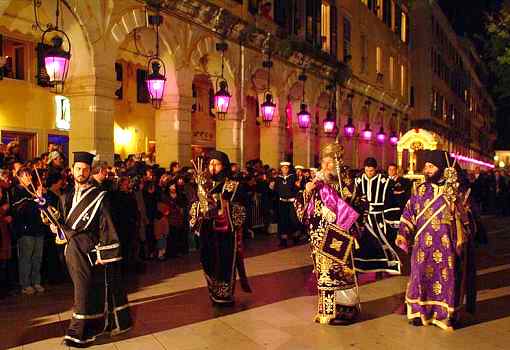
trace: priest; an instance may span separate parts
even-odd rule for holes
[[[464,292],[472,287],[466,285],[467,263],[470,258],[469,249],[470,235],[465,196],[459,184],[459,174],[447,152],[436,150],[423,152],[425,182],[418,187],[416,193],[410,199],[404,209],[396,242],[399,247],[407,253],[412,246],[411,272],[406,294],[407,316],[411,323],[416,326],[433,324],[445,330],[452,330],[457,324],[460,309],[464,300]]]
[[[65,259],[74,287],[74,302],[72,318],[64,339],[65,344],[70,347],[86,347],[92,344],[99,335],[104,334],[116,335],[125,332],[130,329],[132,323],[126,294],[123,289],[118,265],[122,258],[118,235],[112,222],[109,202],[105,196],[106,192],[99,189],[91,184],[91,167],[94,155],[87,152],[75,152],[72,170],[74,178],[74,190],[66,194],[63,198],[60,210],[62,222],[59,226],[52,225],[51,229],[55,234],[60,230],[67,241],[65,249]]]

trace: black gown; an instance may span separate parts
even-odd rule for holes
[[[105,196],[106,192],[95,187],[91,187],[82,191],[79,197],[72,191],[64,196],[61,210],[62,216],[65,220],[64,229],[68,242],[65,248],[65,259],[74,287],[74,302],[72,318],[64,339],[68,342],[81,345],[87,345],[93,342],[97,336],[106,333],[113,335],[122,333],[130,329],[132,322],[129,311],[127,296],[122,286],[119,262],[122,258],[118,235],[112,222],[108,200]],[[96,259],[102,261],[102,264],[95,264]]]
[[[200,234],[200,256],[209,292],[210,298],[214,304],[233,304],[236,278],[236,270],[239,275],[242,289],[246,292],[251,292],[244,267],[242,244],[242,236],[246,215],[246,211],[243,205],[238,182],[227,179],[220,182],[209,181],[203,185],[207,192],[207,201],[199,194],[200,199],[192,204],[190,212],[190,221],[191,229]]]

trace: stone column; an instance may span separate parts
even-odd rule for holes
[[[278,109],[277,114],[272,121],[270,126],[260,126],[260,157],[264,164],[267,164],[274,168],[279,169],[279,163],[284,160],[285,154],[286,128],[285,130],[286,116],[286,107],[285,103],[277,103]],[[249,135],[247,135],[249,141]]]
[[[297,112],[300,110],[300,104],[302,104],[298,101],[292,103],[293,107],[293,111],[294,115],[292,116],[293,120],[293,155],[294,165],[301,165],[305,167],[311,167],[314,160],[313,152],[313,128],[301,129],[298,124]],[[308,106],[308,110],[311,114],[310,106]]]
[[[168,168],[172,161],[178,161],[183,165],[189,165],[191,158],[191,115],[192,97],[180,95],[166,95],[160,109],[156,111],[155,116],[156,155],[156,161],[161,167]]]
[[[69,147],[70,155],[70,163],[72,163],[72,152],[79,151],[95,151],[97,158],[106,161],[110,164],[113,164],[114,144],[114,92],[118,84],[114,79],[113,73],[111,79],[98,76],[90,76],[74,77],[70,82],[68,88],[67,95],[70,99],[71,107],[71,129],[69,133],[70,143]]]
[[[229,157],[230,162],[234,162],[239,164],[243,161],[241,158],[241,132],[243,112],[235,106],[231,105],[227,114],[224,120],[216,119],[216,149],[226,153]],[[244,137],[249,139],[249,134]]]

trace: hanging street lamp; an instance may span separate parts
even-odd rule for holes
[[[349,138],[353,137],[355,133],[355,127],[353,123],[352,114],[352,102],[354,95],[351,93],[349,93],[342,103],[342,115],[343,115],[347,118],[347,122],[344,126],[344,135]]]
[[[344,126],[344,134],[346,137],[350,137],[354,136],[355,132],[355,127],[353,124],[353,122],[352,117],[348,117],[347,125],[346,123]]]
[[[156,37],[156,53],[149,58],[147,65],[147,71],[150,72],[145,80],[152,104],[155,109],[159,109],[163,99],[166,82],[166,68],[164,63],[159,56],[159,27],[163,21],[163,17],[159,13],[159,8],[157,14],[149,16],[149,23],[155,27]],[[162,68],[162,73],[160,72]]]
[[[62,5],[60,0],[56,0],[56,13],[55,25],[51,24],[51,23],[47,25],[47,29],[43,30],[38,21],[37,10],[41,3],[34,2],[35,26],[43,32],[41,38],[41,46],[43,49],[42,57],[43,55],[44,66],[49,78],[50,85],[54,90],[55,93],[62,94],[69,69],[71,56],[71,43],[68,36],[59,26],[60,14]],[[48,37],[53,34],[50,40],[52,45],[47,44]]]
[[[379,118],[381,125],[381,126],[376,136],[377,141],[382,144],[385,142],[386,138],[386,134],[384,131],[384,117],[385,107],[382,105],[379,110],[377,117],[378,120]]]
[[[394,131],[393,130],[390,134],[389,140],[391,145],[395,145],[397,144],[399,139],[398,138],[398,137]]]
[[[362,131],[361,134],[363,138],[364,139],[368,141],[371,140],[372,136],[372,130],[370,129],[369,108],[371,101],[367,100],[362,108],[361,115],[362,113],[362,119],[366,120],[365,121],[365,127]]]
[[[330,136],[337,132],[336,104],[336,82],[331,82],[327,87],[328,90],[333,90],[330,94],[330,99],[327,113],[325,118],[323,122],[323,130],[326,135]]]
[[[396,118],[397,120],[397,113],[393,112],[395,113],[392,113],[392,118],[390,121],[390,126],[391,130],[390,134],[389,141],[391,145],[395,145],[398,143],[399,139],[396,132],[395,131],[395,127],[394,129]]]
[[[224,53],[228,48],[228,44],[224,41],[223,41],[216,44],[216,50],[221,52],[221,76],[217,79],[216,84],[216,92],[214,96],[214,104],[219,120],[224,120],[226,116],[230,102],[231,98],[228,88],[228,84],[224,76]]]
[[[273,97],[270,88],[270,76],[272,65],[271,56],[271,52],[268,47],[268,59],[263,62],[263,67],[267,69],[267,77],[268,77],[266,89],[264,96],[265,101],[261,105],[261,109],[262,117],[263,121],[266,126],[270,126],[274,116],[276,109],[276,105],[273,101]]]
[[[298,117],[298,124],[301,129],[308,129],[311,125],[311,116],[307,109],[307,106],[305,102],[305,83],[308,77],[304,74],[304,70],[303,73],[299,75],[298,79],[303,82],[302,83],[302,102],[301,100],[300,110],[297,115]]]

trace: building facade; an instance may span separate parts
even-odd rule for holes
[[[159,29],[160,55],[165,64],[167,83],[161,108],[155,110],[150,103],[144,81],[148,73],[147,56],[154,54],[156,42],[154,28],[148,22],[148,16],[155,11],[142,1],[129,0],[61,2],[62,27],[72,42],[70,69],[63,93],[55,96],[41,77],[40,31],[35,27],[33,2],[11,0],[0,3],[0,55],[7,57],[0,83],[0,126],[3,144],[14,139],[20,141],[28,159],[44,151],[49,143],[61,143],[65,149],[95,151],[103,160],[112,161],[115,153],[122,155],[155,152],[157,162],[166,168],[173,159],[187,165],[195,155],[212,148],[223,150],[237,163],[257,158],[273,166],[286,159],[305,166],[316,165],[321,146],[335,139],[323,131],[323,121],[328,111],[336,109],[337,128],[345,148],[345,162],[358,168],[366,156],[376,156],[384,165],[396,159],[396,146],[389,142],[389,135],[399,135],[407,130],[410,119],[410,84],[412,72],[409,56],[409,14],[404,2],[389,0],[368,1],[362,0],[276,0],[263,2],[247,0],[210,1],[184,0],[160,2],[163,22]],[[232,99],[226,116],[219,119],[212,102],[222,65]],[[269,87],[277,106],[273,121],[267,127],[260,117],[260,105]],[[40,24],[55,22],[54,2],[43,0],[36,10]],[[311,126],[306,129],[299,128],[297,114],[303,101],[311,115]],[[273,63],[268,87],[268,71],[263,65],[269,51]],[[216,48],[218,42],[226,42],[228,47],[223,56]],[[346,136],[343,129],[346,124],[354,126]],[[308,76],[304,83],[299,77],[304,73]]]
[[[495,126],[495,106],[484,85],[486,73],[483,65],[472,44],[466,39],[457,36],[436,1],[418,0],[413,2],[412,15],[413,41],[411,55],[413,82],[411,87],[412,127],[433,133],[437,147],[462,156],[463,165],[470,168],[485,163],[489,166],[493,163],[493,145],[496,138]],[[420,142],[415,142],[413,148],[418,149],[423,146]],[[412,136],[408,141],[412,144]]]

